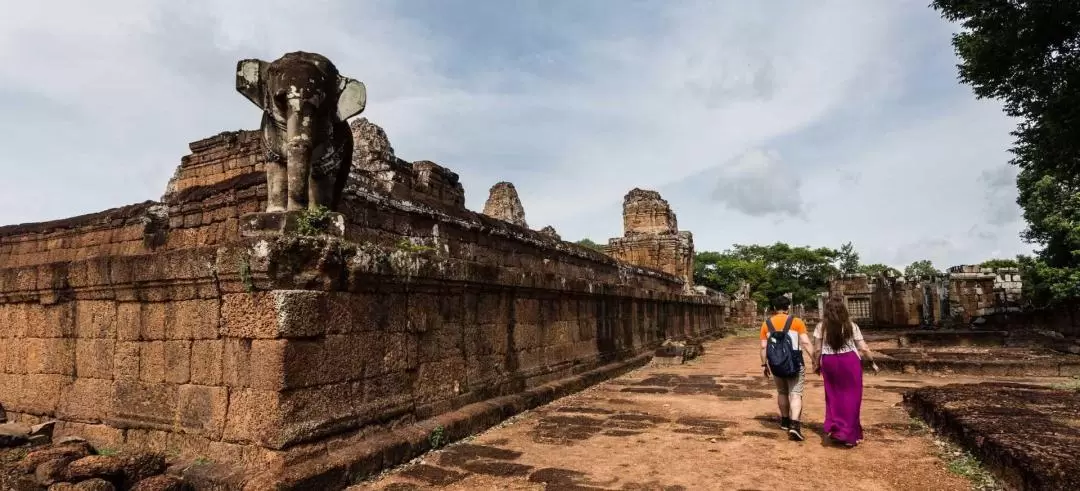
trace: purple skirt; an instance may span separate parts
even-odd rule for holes
[[[863,434],[860,417],[863,386],[862,382],[863,374],[861,360],[854,351],[840,354],[826,354],[821,356],[821,372],[824,382],[826,407],[823,431],[835,440],[854,445],[863,439]]]

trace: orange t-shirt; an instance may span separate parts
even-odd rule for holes
[[[807,334],[807,329],[805,324],[802,319],[794,316],[788,335],[794,350],[800,350],[799,334]],[[770,318],[774,328],[778,332],[783,330],[785,322],[787,321],[788,314],[775,314]],[[767,340],[769,333],[767,324],[763,321],[760,332],[760,340]]]

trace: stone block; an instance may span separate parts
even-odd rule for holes
[[[69,337],[75,337],[75,302],[66,302],[52,305],[37,305],[31,304],[27,312],[26,337],[50,338]]]
[[[107,423],[118,428],[131,428],[154,429],[165,431],[171,431],[174,425],[178,404],[177,386],[159,383],[149,383],[141,381],[114,381],[114,394],[112,410],[108,417]]]
[[[239,389],[230,391],[223,440],[233,443],[255,444],[273,448],[273,442],[278,438],[278,430],[282,422],[279,406],[280,402],[280,396],[278,392],[253,389]]]
[[[140,339],[140,334],[142,305],[138,302],[120,302],[117,306],[117,339],[121,341],[136,341]]]
[[[169,383],[180,384],[185,384],[190,381],[191,367],[191,341],[184,340],[180,341],[174,340],[164,341],[164,347],[165,381]]]
[[[165,381],[166,364],[165,361],[165,341],[149,341],[140,343],[139,366],[139,380],[144,382],[155,383],[161,383]]]
[[[86,378],[76,378],[72,383],[63,387],[57,409],[57,417],[63,420],[76,421],[88,423],[99,423],[105,419],[112,406],[114,392],[113,381],[104,379]]]
[[[250,387],[264,390],[277,391],[282,390],[285,386],[285,358],[286,340],[243,340],[225,339],[222,366],[224,383],[231,387]]]
[[[467,373],[467,366],[464,358],[452,358],[420,365],[419,371],[413,393],[417,404],[425,404],[452,398],[458,396],[465,384]]]
[[[75,307],[76,317],[76,335],[80,338],[116,338],[117,302],[110,300],[78,300]]]
[[[54,432],[54,440],[64,437],[70,436],[82,438],[96,448],[118,448],[125,443],[125,435],[123,430],[111,427],[104,424],[91,424],[68,421],[59,421]]]
[[[75,349],[76,376],[81,378],[86,377],[94,378],[111,379],[113,375],[114,339],[95,339],[77,339]]]
[[[25,356],[24,373],[74,375],[76,367],[76,340],[68,338],[27,338],[18,342],[25,350]],[[14,354],[13,345],[4,350]]]
[[[214,339],[219,337],[219,310],[218,301],[214,299],[206,300],[188,300],[173,302],[167,312],[165,337],[173,340],[192,339]]]
[[[224,294],[221,306],[221,317],[222,335],[235,338],[268,339],[278,338],[278,326],[277,311],[275,307],[275,299],[271,292],[258,292],[254,293]]]
[[[156,341],[165,339],[166,311],[166,303],[162,302],[151,302],[142,304],[140,330],[140,339],[145,341],[150,340]]]
[[[224,430],[229,401],[228,389],[221,387],[215,387],[196,385],[183,385],[178,388],[178,398],[179,406],[177,411],[179,427],[183,432],[201,435],[213,440],[220,439]]]
[[[136,341],[122,341],[115,344],[113,360],[113,378],[117,380],[137,380],[140,375],[140,343]]]
[[[224,345],[224,340],[219,339],[215,340],[194,340],[191,347],[191,383],[195,384],[215,386],[222,383]]]
[[[37,414],[54,414],[63,388],[72,382],[72,377],[64,375],[52,374],[29,374],[24,376],[20,394],[15,397],[19,402],[17,409],[21,408],[21,412]]]

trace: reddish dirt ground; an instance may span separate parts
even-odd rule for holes
[[[733,490],[801,489],[914,490],[967,490],[972,484],[949,472],[937,453],[931,436],[914,423],[900,405],[905,388],[969,381],[966,377],[936,377],[887,373],[866,376],[862,417],[866,440],[854,450],[825,445],[821,431],[825,397],[820,376],[808,374],[803,419],[806,442],[791,442],[778,427],[773,383],[760,376],[756,338],[736,337],[709,343],[705,356],[681,366],[648,366],[524,414],[465,443],[454,445],[350,489],[388,490],[430,489],[595,490],[599,489],[654,490],[728,489]]]

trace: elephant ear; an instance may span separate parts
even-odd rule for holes
[[[264,88],[267,63],[261,60],[255,59],[247,59],[237,62],[236,85],[236,90],[261,109],[265,109],[264,94]]]
[[[337,108],[337,115],[340,121],[344,121],[362,112],[366,106],[366,88],[363,83],[353,79],[345,77],[339,77],[339,94]]]

